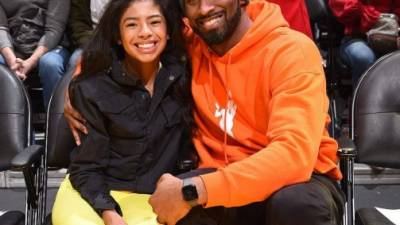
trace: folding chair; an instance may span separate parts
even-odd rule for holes
[[[35,172],[40,168],[40,158],[43,148],[37,145],[32,145],[31,110],[30,101],[23,84],[6,66],[0,64],[0,144],[0,171],[15,170],[23,171],[27,190],[27,198],[25,214],[25,224],[36,224],[37,210],[38,203],[37,194],[37,190],[34,185],[40,182]],[[0,224],[24,224],[24,213],[16,211],[10,211],[0,216]]]
[[[48,106],[46,118],[46,124],[45,147],[44,155],[45,160],[42,166],[41,176],[43,177],[40,187],[43,191],[43,199],[40,206],[41,213],[40,224],[51,224],[51,213],[47,214],[46,210],[47,190],[48,170],[56,170],[64,168],[68,168],[71,151],[75,148],[75,143],[70,130],[64,118],[63,112],[64,110],[64,94],[67,89],[72,76],[72,70],[69,70],[58,83],[54,90]]]
[[[342,32],[341,27],[332,14],[328,4],[326,0],[306,0],[306,4],[309,14],[315,42],[320,50],[323,59],[323,63],[327,82],[327,93],[330,100],[330,111],[332,122],[332,124],[329,130],[332,137],[336,138],[340,136],[341,125],[340,108],[341,104],[338,104],[339,91],[340,81],[338,74],[341,74],[346,66],[338,62],[337,50],[342,36]]]
[[[351,131],[351,138],[354,142],[357,148],[357,153],[356,162],[366,164],[379,169],[382,174],[388,171],[396,171],[400,175],[400,142],[400,97],[399,93],[400,87],[400,50],[382,57],[369,68],[362,76],[355,90],[353,98],[351,114],[352,118]],[[356,224],[365,225],[383,225],[392,224],[376,210],[373,208],[366,208],[357,210],[355,220]]]

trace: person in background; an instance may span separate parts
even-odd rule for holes
[[[50,0],[39,0],[35,1],[25,0],[0,0],[0,63],[5,64],[21,79],[24,81],[33,69],[37,68],[43,90],[44,105],[46,106],[51,96],[53,89],[58,81],[64,74],[67,61],[69,57],[69,53],[66,48],[68,44],[64,36],[70,5],[70,1]]]
[[[110,0],[71,0],[71,10],[68,21],[67,28],[68,34],[73,47],[74,51],[71,56],[68,64],[68,68],[75,68],[78,58],[80,58],[82,54],[82,49],[92,36],[95,29],[103,13],[106,6]]]
[[[291,28],[305,34],[313,40],[313,36],[310,24],[310,20],[308,12],[305,1],[303,0],[268,0],[268,1],[279,5],[281,9],[282,13],[284,17],[288,22]]]
[[[349,66],[351,70],[353,87],[355,87],[360,77],[376,60],[381,55],[373,50],[367,42],[367,32],[372,29],[376,25],[383,13],[392,13],[396,15],[398,20],[400,13],[400,0],[329,0],[330,7],[333,13],[336,17],[344,26],[345,37],[342,39],[340,47],[340,56],[343,62]]]

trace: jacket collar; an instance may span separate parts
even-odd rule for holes
[[[121,63],[117,58],[115,53],[113,51],[112,56],[112,61],[111,65],[108,70],[108,73],[113,80],[120,85],[125,86],[137,86],[141,84],[141,82],[139,78],[139,76],[129,76],[126,72]]]
[[[183,64],[177,60],[174,60],[173,57],[169,57],[167,62],[163,63],[157,75],[155,82],[155,87],[158,89],[166,89],[178,78],[185,73],[185,70]],[[139,76],[132,76],[127,74],[121,63],[118,59],[114,51],[112,54],[112,63],[107,72],[114,81],[120,85],[125,86],[129,86],[133,87],[142,86],[142,83]]]

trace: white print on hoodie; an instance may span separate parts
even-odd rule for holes
[[[229,136],[234,137],[233,132],[234,119],[236,112],[237,107],[235,103],[233,101],[230,96],[231,96],[230,91],[228,95],[228,100],[227,109],[223,108],[220,108],[219,104],[217,102],[215,105],[216,110],[215,111],[214,116],[218,118],[220,118],[219,125],[222,130],[225,130],[224,124],[226,120],[226,131],[225,131]],[[226,114],[226,119],[225,117]]]

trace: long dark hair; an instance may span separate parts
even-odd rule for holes
[[[91,39],[84,48],[81,65],[81,74],[77,77],[82,79],[86,76],[94,75],[106,70],[111,66],[113,52],[116,52],[121,61],[124,56],[124,50],[122,46],[117,43],[120,38],[119,24],[123,14],[131,4],[138,0],[111,0],[106,7],[104,13],[97,26]],[[171,89],[171,93],[172,97],[182,104],[184,110],[183,117],[185,123],[189,128],[194,130],[195,126],[192,110],[194,105],[191,90],[191,70],[187,61],[186,52],[184,44],[183,31],[184,26],[180,9],[177,0],[152,0],[155,4],[159,6],[163,15],[166,19],[167,31],[170,38],[167,43],[166,48],[161,55],[161,62],[165,65],[172,63],[183,63],[186,68],[186,74],[179,81],[175,82]]]
[[[129,6],[136,1],[142,1],[140,0],[111,0],[107,5],[103,14],[97,26],[91,39],[84,48],[82,60],[82,75],[92,75],[102,71],[110,67],[112,62],[111,56],[113,51],[115,51],[120,60],[124,57],[124,49],[118,43],[120,36],[119,24],[122,16]],[[180,9],[176,0],[152,0],[155,4],[159,6],[163,15],[166,19],[167,31],[170,38],[167,43],[167,45],[161,56],[161,62],[166,59],[165,55],[172,56],[178,59],[184,58],[185,52],[184,43],[182,33],[183,25],[182,16],[179,12]]]

